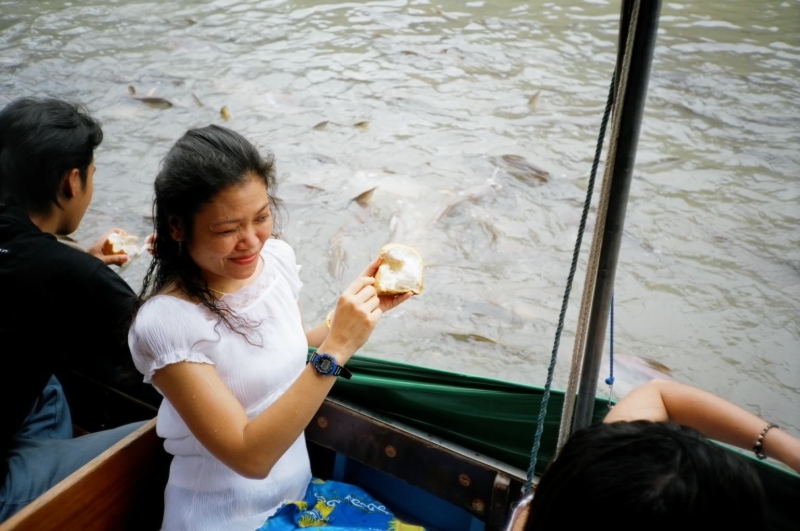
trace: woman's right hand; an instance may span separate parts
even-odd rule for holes
[[[380,307],[380,300],[373,285],[375,281],[374,276],[381,262],[380,256],[365,269],[359,277],[346,288],[339,298],[331,323],[331,329],[323,344],[319,346],[319,351],[329,353],[336,358],[338,363],[342,364],[347,362],[350,358],[368,339],[382,315]]]

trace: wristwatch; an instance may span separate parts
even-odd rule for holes
[[[316,371],[320,374],[326,376],[341,376],[346,379],[350,380],[352,373],[346,368],[336,363],[335,359],[331,355],[324,353],[323,354],[315,353],[308,362],[312,364]]]

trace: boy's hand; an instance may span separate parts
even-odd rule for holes
[[[109,231],[87,249],[88,253],[100,259],[107,265],[114,265],[121,266],[130,260],[127,254],[123,254],[107,255],[103,254],[102,249],[110,234],[114,233],[127,234],[125,231],[119,228],[114,228]]]

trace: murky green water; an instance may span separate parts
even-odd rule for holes
[[[389,241],[405,241],[420,250],[428,263],[425,294],[387,316],[365,350],[368,354],[529,383],[543,383],[616,45],[617,2],[385,1],[336,3],[239,0],[153,2],[0,0],[0,102],[26,95],[48,95],[83,101],[103,123],[106,139],[97,153],[96,199],[77,236],[87,242],[114,225],[145,236],[149,230],[146,215],[159,159],[186,128],[221,122],[275,153],[288,213],[284,233],[298,253],[306,288],[302,300],[306,321],[321,321],[349,280]],[[673,369],[676,379],[711,390],[800,434],[800,153],[800,1],[668,3],[664,6],[617,278],[616,351],[655,359]],[[519,181],[495,163],[505,154],[519,155],[550,172],[549,182]],[[572,303],[556,382],[564,384],[582,283],[582,270]],[[128,97],[128,85],[174,102],[171,109],[154,109]],[[147,263],[142,258],[122,274],[137,289]],[[376,185],[369,211],[348,200]],[[226,123],[218,111],[225,105],[232,116]],[[535,109],[528,102],[539,91]]]

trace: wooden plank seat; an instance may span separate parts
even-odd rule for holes
[[[158,438],[155,431],[156,421],[152,419],[46,492],[28,506],[0,526],[0,531],[41,531],[148,530],[159,529],[163,512],[163,493],[168,473],[170,457],[163,449],[162,440]]]

